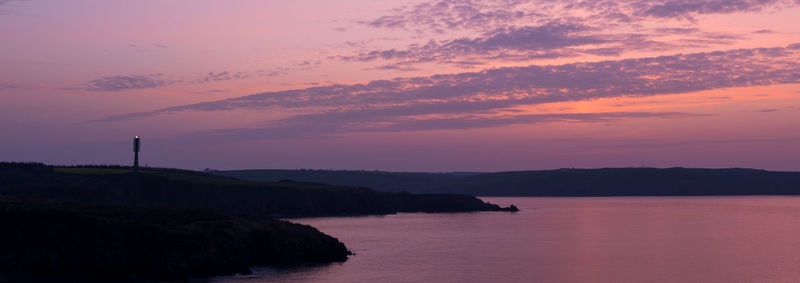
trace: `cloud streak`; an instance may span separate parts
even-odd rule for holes
[[[344,55],[336,57],[349,62],[367,62],[381,60],[392,63],[368,69],[410,71],[417,70],[414,64],[431,62],[449,64],[469,68],[494,61],[528,61],[540,59],[575,57],[583,55],[618,56],[627,51],[662,51],[680,48],[693,48],[724,44],[728,45],[747,36],[733,34],[704,32],[698,28],[667,22],[661,22],[662,28],[642,28],[643,23],[667,19],[684,19],[683,23],[694,23],[697,15],[722,14],[740,12],[757,12],[769,9],[780,9],[797,5],[796,1],[784,0],[667,0],[645,1],[636,0],[620,1],[593,0],[581,1],[525,1],[505,0],[483,1],[461,0],[437,0],[392,10],[389,14],[361,23],[371,27],[386,29],[411,29],[424,36],[432,31],[434,36],[441,38],[445,30],[474,30],[478,35],[437,40],[431,39],[424,43],[419,42],[400,49],[383,49],[377,48],[360,50],[351,55]]]
[[[507,0],[483,1],[461,0],[444,0],[442,1],[431,1],[418,4],[412,7],[406,7],[394,9],[391,14],[382,16],[372,20],[360,21],[361,24],[379,28],[408,28],[414,26],[425,26],[433,29],[478,28],[502,24],[540,14],[528,11],[516,10],[525,1]]]
[[[10,10],[6,8],[10,4],[17,2],[25,2],[29,0],[0,0],[0,15],[4,15],[5,14]]]
[[[374,81],[365,84],[337,85],[264,93],[229,99],[165,108],[150,112],[127,114],[108,117],[102,120],[106,122],[147,117],[165,113],[185,111],[278,111],[291,113],[289,118],[266,122],[267,126],[261,130],[273,129],[276,133],[293,128],[303,128],[305,133],[326,132],[330,129],[356,131],[373,127],[375,131],[412,130],[432,129],[494,126],[508,124],[569,119],[569,116],[543,116],[512,112],[515,107],[554,102],[578,101],[621,96],[642,96],[684,93],[721,88],[794,83],[800,83],[800,44],[787,47],[745,49],[610,61],[558,65],[497,68],[476,72]],[[669,117],[680,116],[672,112]]]
[[[459,130],[505,126],[517,124],[534,124],[558,122],[575,123],[606,123],[624,119],[637,118],[683,118],[703,116],[707,115],[678,112],[609,112],[607,113],[569,113],[547,114],[534,114],[507,116],[465,117],[427,119],[403,119],[385,120],[381,119],[367,120],[312,120],[307,117],[301,117],[282,120],[270,125],[260,127],[246,128],[223,129],[194,132],[186,136],[192,138],[210,138],[224,140],[296,139],[305,138],[328,138],[339,134],[350,133],[398,132],[411,131],[446,130]]]
[[[14,89],[18,87],[15,86],[10,84],[4,84],[0,83],[0,90],[10,89]]]
[[[0,6],[6,5],[7,4],[13,2],[26,1],[24,0],[0,0]]]
[[[202,74],[191,82],[198,83],[205,83],[222,81],[246,79],[260,77],[272,77],[284,75],[288,73],[289,68],[284,68],[275,68],[271,70],[261,70],[249,72],[231,72],[227,71],[217,72],[210,72]]]
[[[720,14],[738,12],[756,12],[769,7],[773,7],[780,4],[792,4],[788,1],[768,0],[708,0],[704,1],[682,0],[670,0],[666,1],[653,1],[650,6],[644,5],[639,6],[636,13],[646,16],[661,18],[688,17],[699,14]]]
[[[364,51],[352,56],[338,56],[339,59],[350,62],[388,61],[392,63],[374,68],[407,71],[415,71],[414,64],[434,62],[441,64],[451,64],[467,68],[472,68],[494,61],[524,61],[581,56],[586,54],[602,56],[620,56],[623,52],[636,51],[662,51],[683,47],[694,47],[718,44],[729,44],[742,37],[737,35],[703,32],[694,28],[658,28],[652,34],[634,33],[603,33],[600,28],[574,23],[553,22],[540,26],[511,27],[498,29],[474,38],[461,38],[436,42],[432,40],[423,45],[411,44],[405,49],[374,50]],[[658,37],[680,34],[682,38],[669,42],[659,41]]]
[[[570,56],[575,52],[562,51],[563,48],[611,42],[608,36],[588,35],[582,33],[594,29],[580,24],[551,23],[543,26],[510,27],[492,31],[480,37],[472,38],[462,38],[437,42],[432,40],[424,45],[411,44],[406,50],[374,50],[361,53],[355,56],[343,56],[339,58],[348,61],[372,61],[377,59],[386,60],[399,60],[407,62],[444,62],[456,63],[453,59],[471,56],[481,56],[481,59],[488,57],[497,58],[524,57],[525,59],[546,57],[550,58]],[[515,54],[506,53],[510,51]]]
[[[798,1],[786,0],[628,0],[618,1],[614,0],[552,1],[543,0],[535,1],[507,0],[434,0],[407,7],[393,9],[387,14],[371,20],[358,22],[364,25],[378,28],[399,29],[397,28],[411,29],[424,27],[432,30],[451,29],[459,29],[490,30],[502,26],[518,24],[522,22],[550,22],[557,19],[575,18],[583,22],[592,21],[601,21],[609,24],[637,22],[647,18],[675,18],[692,20],[696,15],[721,14],[740,12],[757,12],[769,9],[779,9],[798,5]],[[582,12],[585,16],[575,17],[576,11]]]
[[[112,76],[108,76],[89,81],[87,85],[81,89],[88,91],[98,91],[115,92],[129,90],[133,90],[155,88],[161,87],[172,84],[172,81],[164,79],[164,75],[160,73],[156,74],[148,75],[134,75]]]
[[[169,79],[165,74],[161,73],[146,75],[128,75],[106,76],[87,82],[83,87],[64,88],[70,90],[77,89],[86,91],[101,92],[116,92],[129,90],[133,90],[157,88],[163,87],[178,83],[188,83],[201,84],[233,80],[238,80],[262,77],[272,77],[284,75],[290,70],[287,68],[275,68],[271,70],[261,70],[250,72],[230,72],[226,71],[218,72],[210,72],[197,75],[191,79],[182,78],[174,79]]]
[[[578,63],[559,65],[496,68],[478,72],[373,81],[365,84],[339,85],[264,93],[218,101],[165,108],[157,112],[184,111],[209,111],[247,109],[262,109],[270,107],[294,108],[301,107],[328,107],[351,105],[409,104],[415,102],[436,104],[451,103],[488,103],[494,101],[548,102],[589,99],[625,95],[645,95],[679,93],[727,87],[789,83],[797,82],[800,77],[800,43],[783,48],[766,48],[744,49],[588,63]]]
[[[200,76],[199,78],[194,81],[197,83],[204,83],[220,81],[224,81],[236,79],[245,79],[250,77],[250,74],[243,72],[239,72],[233,73],[226,71],[221,72],[209,72]]]

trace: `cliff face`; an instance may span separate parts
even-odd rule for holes
[[[249,272],[247,267],[261,265],[290,265],[299,263],[345,261],[349,253],[344,244],[312,227],[269,218],[233,217],[202,210],[193,210],[166,208],[105,207],[9,200],[0,198],[0,222],[4,226],[0,231],[0,281],[36,279],[40,278],[180,280],[196,277]]]

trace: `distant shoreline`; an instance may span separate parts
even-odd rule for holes
[[[569,169],[500,172],[492,173],[403,173],[375,171],[321,170],[251,170],[209,171],[210,173],[243,179],[261,181],[272,181],[278,179],[286,179],[305,182],[315,182],[347,186],[361,186],[387,192],[407,191],[413,193],[457,193],[481,196],[547,196],[551,197],[590,196],[677,196],[760,195],[800,195],[800,172],[790,172],[735,168],[725,169],[684,168],[652,168],[639,167],[631,168]]]

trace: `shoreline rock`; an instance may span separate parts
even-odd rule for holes
[[[14,281],[31,279],[146,280],[160,280],[181,281],[194,277],[202,277],[249,272],[249,267],[266,265],[287,266],[305,263],[325,263],[345,261],[350,253],[344,245],[336,239],[320,232],[313,227],[270,218],[230,216],[203,210],[161,208],[84,206],[72,204],[23,201],[0,199],[0,222],[5,226],[0,233],[0,278]]]

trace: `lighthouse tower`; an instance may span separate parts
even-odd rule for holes
[[[134,161],[133,169],[134,173],[138,173],[139,169],[139,160],[140,142],[140,138],[136,135],[133,140]]]

